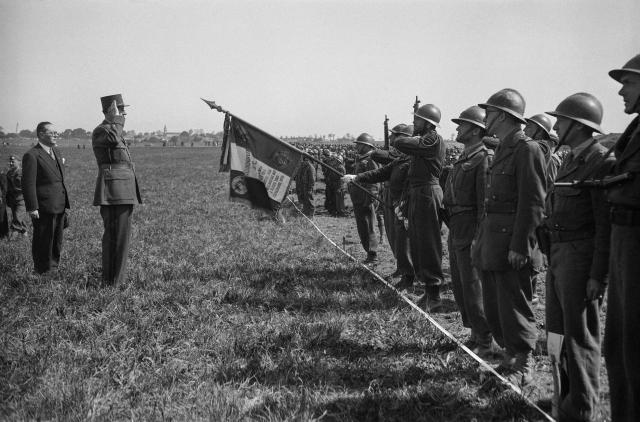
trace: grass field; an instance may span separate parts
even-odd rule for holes
[[[241,205],[228,202],[228,175],[217,173],[218,151],[211,148],[133,148],[145,204],[135,208],[128,283],[112,288],[99,289],[101,221],[98,208],[91,206],[96,169],[91,149],[64,148],[71,202],[71,227],[66,230],[61,268],[55,275],[33,276],[29,241],[0,241],[0,418],[7,420],[64,420],[361,421],[536,421],[544,419],[514,392],[491,393],[481,388],[489,375],[394,294],[331,246],[302,218],[290,218],[282,226]],[[344,236],[349,251],[362,260],[353,219],[319,216],[316,223],[341,245]],[[552,396],[547,357],[536,352],[536,384],[524,394],[534,402]],[[435,317],[462,340],[466,337],[449,290],[445,291],[448,311]],[[609,418],[606,384],[602,396],[601,421]],[[4,163],[9,152],[22,154],[26,148],[0,148],[0,162]],[[386,243],[380,272],[392,269]],[[538,322],[543,323],[543,307],[537,309]]]

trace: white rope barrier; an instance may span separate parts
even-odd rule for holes
[[[425,311],[418,306],[404,294],[397,289],[380,275],[367,266],[359,262],[350,254],[338,245],[331,239],[317,226],[315,222],[303,213],[289,197],[287,197],[295,209],[329,242],[342,253],[360,266],[385,285],[392,290],[410,306],[424,317],[443,334],[452,341],[465,352],[482,367],[492,374],[505,385],[523,398],[528,404],[539,412],[550,422],[556,422],[553,418],[523,394],[522,390],[497,372],[493,367],[467,347],[434,319]]]

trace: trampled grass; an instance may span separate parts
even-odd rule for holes
[[[133,148],[145,204],[135,209],[128,283],[112,288],[99,288],[101,219],[97,208],[91,206],[96,167],[90,149],[64,149],[71,200],[71,226],[66,232],[60,272],[44,277],[31,275],[30,241],[0,242],[0,414],[3,419],[105,420],[344,421],[395,420],[399,421],[544,420],[516,394],[486,392],[480,387],[489,376],[398,297],[323,240],[301,217],[280,225],[243,206],[228,202],[228,175],[217,173],[218,152],[207,148]],[[339,243],[342,236],[354,238],[354,221],[320,216],[316,221]],[[539,376],[534,389],[527,393],[534,400],[550,397],[550,381],[544,355],[537,354]],[[464,337],[457,312],[437,316],[455,334]],[[25,152],[14,147],[1,150],[8,153]],[[356,245],[350,250],[362,256]],[[609,414],[604,402],[603,417]]]

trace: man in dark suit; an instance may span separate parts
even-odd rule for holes
[[[38,144],[25,153],[22,160],[22,186],[26,209],[33,223],[33,233],[32,252],[35,272],[41,274],[57,268],[59,263],[62,246],[65,209],[69,209],[69,201],[65,184],[63,160],[60,151],[55,148],[57,135],[51,122],[40,122],[36,129]]]
[[[101,97],[102,109],[106,119],[94,129],[92,136],[92,145],[98,166],[98,174],[93,205],[99,206],[104,225],[104,232],[102,240],[102,262],[103,284],[108,285],[115,285],[125,280],[132,220],[133,206],[142,202],[134,169],[130,154],[123,136],[123,129],[126,115],[124,102],[121,94]]]

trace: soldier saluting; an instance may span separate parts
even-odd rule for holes
[[[99,206],[104,225],[104,233],[102,239],[102,276],[104,285],[115,285],[125,280],[132,220],[133,205],[142,203],[131,156],[123,136],[123,131],[126,115],[124,102],[121,94],[101,97],[102,110],[105,117],[104,121],[94,129],[92,136],[92,145],[98,168],[98,174],[93,205]]]
[[[640,334],[640,313],[637,308],[640,303],[640,267],[637,262],[640,254],[640,117],[636,116],[616,143],[615,150],[617,161],[613,171],[613,176],[620,176],[628,172],[630,177],[624,182],[609,188],[607,194],[607,199],[611,204],[611,234],[610,277],[604,346],[610,390],[612,422],[640,420]],[[632,58],[620,69],[609,71],[611,77],[622,84],[619,94],[623,98],[626,114],[640,114],[640,54]]]
[[[407,174],[408,195],[407,214],[411,257],[417,280],[425,284],[425,293],[416,303],[430,312],[439,311],[442,307],[440,288],[444,278],[441,264],[442,254],[442,241],[440,232],[442,220],[443,194],[439,181],[445,158],[445,145],[443,139],[436,131],[441,119],[440,109],[432,104],[426,104],[414,111],[414,136],[403,136],[396,139],[394,146],[401,152],[411,157]]]

